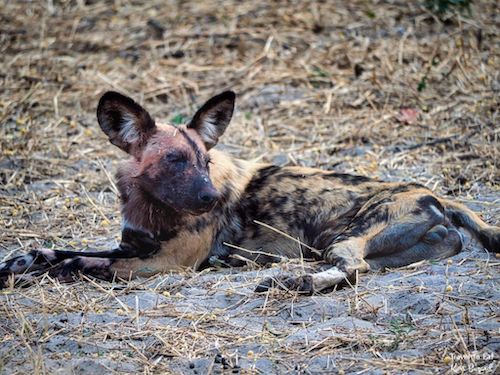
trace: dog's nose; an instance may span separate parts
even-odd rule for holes
[[[199,201],[204,205],[208,206],[214,203],[218,198],[219,197],[218,194],[208,191],[201,191],[198,195]]]

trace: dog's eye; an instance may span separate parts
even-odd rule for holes
[[[187,160],[186,156],[181,153],[171,153],[166,155],[165,156],[165,160],[169,163],[183,163],[187,161]]]
[[[209,168],[210,164],[214,164],[213,163],[211,159],[207,159],[206,162],[206,168]]]

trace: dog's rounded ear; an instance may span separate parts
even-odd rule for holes
[[[102,130],[108,137],[110,142],[126,152],[133,154],[144,144],[156,128],[155,123],[147,111],[132,99],[117,92],[108,91],[100,98],[97,110],[97,116],[98,122]]]
[[[226,91],[208,100],[196,113],[187,127],[196,130],[202,139],[207,149],[208,150],[217,144],[219,138],[224,132],[229,124],[233,114],[235,103],[235,93],[231,91]]]

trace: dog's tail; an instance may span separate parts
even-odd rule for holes
[[[466,230],[478,240],[489,252],[500,253],[500,227],[489,225],[482,220],[478,215],[463,205],[449,200],[441,199],[441,202],[445,208],[445,213],[453,225]]]

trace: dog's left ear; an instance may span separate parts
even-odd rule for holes
[[[196,130],[202,139],[207,149],[208,150],[217,144],[219,138],[224,132],[229,124],[233,114],[235,102],[235,93],[231,91],[226,91],[208,100],[196,113],[187,127]]]
[[[103,131],[108,137],[110,142],[126,152],[140,158],[141,149],[157,128],[154,121],[146,110],[132,99],[117,92],[107,91],[101,98],[98,105],[97,112],[98,123]]]

